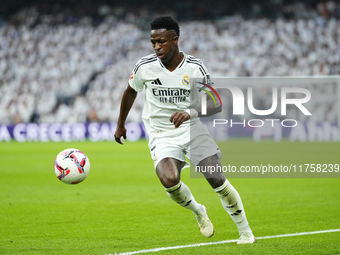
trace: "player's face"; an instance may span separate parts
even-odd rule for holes
[[[178,40],[178,36],[172,31],[168,31],[165,29],[158,29],[156,30],[151,30],[150,39],[151,42],[155,52],[158,57],[162,62],[162,63],[166,65],[170,63],[173,57],[177,47]]]

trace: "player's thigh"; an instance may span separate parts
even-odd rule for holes
[[[162,183],[164,187],[171,187],[175,185],[179,182],[181,169],[187,165],[182,146],[180,142],[173,138],[166,137],[164,138],[158,138],[150,140],[149,146],[152,159],[154,160],[154,165],[157,175]]]
[[[201,124],[198,124],[191,133],[192,138],[190,142],[190,147],[186,155],[189,159],[193,165],[198,166],[202,169],[213,169],[216,171],[202,171],[209,184],[214,188],[218,187],[222,185],[226,179],[223,173],[220,160],[221,160],[222,154],[218,146],[214,140],[209,133],[206,127]]]
[[[154,138],[150,139],[149,143],[150,155],[154,162],[154,168],[156,169],[158,164],[165,158],[172,158],[177,160],[181,162],[186,162],[186,161],[181,143],[175,139],[170,137],[161,137],[157,138]]]
[[[196,166],[205,159],[204,163],[206,164],[210,163],[215,165],[219,163],[221,158],[222,158],[222,154],[218,146],[205,127],[201,123],[194,131],[190,133],[191,137],[190,143],[186,151],[186,155],[192,164]],[[218,156],[217,157],[216,161],[214,157],[210,158],[210,157],[214,155]],[[208,157],[210,160],[206,160]]]

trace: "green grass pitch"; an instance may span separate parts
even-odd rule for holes
[[[0,143],[0,254],[112,254],[154,248],[238,239],[237,228],[222,207],[218,198],[205,180],[200,178],[190,178],[189,168],[182,173],[182,180],[189,186],[197,201],[204,204],[215,227],[215,235],[209,239],[203,237],[200,233],[194,216],[191,212],[180,207],[170,200],[157,178],[153,168],[146,141],[142,140],[134,143],[126,142],[124,146],[112,142],[46,143]],[[241,195],[248,219],[255,235],[259,237],[321,230],[340,229],[340,178],[229,178],[231,182]],[[340,163],[339,143],[292,143],[285,141],[278,143],[266,141],[256,143],[250,140],[231,140],[221,144],[224,159],[234,165],[269,163],[275,164],[306,163]],[[258,240],[254,245],[239,245],[231,243],[164,251],[151,254],[284,254],[340,254],[340,232]],[[91,161],[91,172],[85,181],[76,185],[68,185],[59,181],[54,174],[53,165],[54,158],[61,150],[74,147],[83,150]]]

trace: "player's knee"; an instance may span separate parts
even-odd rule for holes
[[[207,178],[207,180],[211,186],[211,187],[216,188],[217,188],[223,185],[225,181],[225,178]]]
[[[175,160],[170,158],[165,158],[157,165],[156,172],[158,176],[158,177],[165,188],[173,187],[174,186],[178,184],[180,180],[180,167],[179,163]]]
[[[161,182],[165,188],[169,188],[174,186],[178,184],[180,181],[179,175],[174,173],[166,173],[168,174],[163,174],[158,176]]]
[[[180,176],[178,172],[176,171],[172,171],[164,169],[162,171],[158,171],[157,174],[159,179],[165,188],[169,188],[174,186],[178,184],[180,181]]]

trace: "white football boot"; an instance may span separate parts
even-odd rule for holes
[[[237,244],[250,244],[255,243],[256,239],[254,235],[252,233],[246,232],[242,234],[237,242]]]
[[[203,204],[202,207],[203,209],[200,214],[194,214],[196,215],[195,217],[198,223],[198,225],[203,236],[207,237],[208,238],[213,236],[214,234],[214,229],[213,225],[210,220],[207,214],[207,210],[205,206]]]

